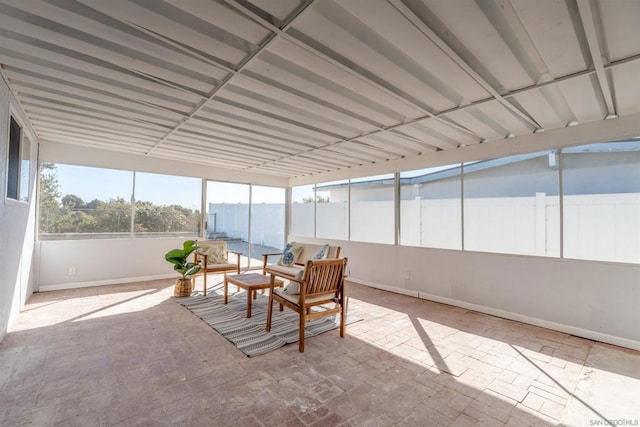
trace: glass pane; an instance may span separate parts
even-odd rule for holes
[[[22,138],[22,129],[15,119],[11,116],[10,120],[9,141],[7,165],[7,182],[6,197],[17,200],[19,197],[20,165],[20,157],[21,155],[20,146]]]
[[[472,163],[464,165],[464,250],[559,257],[560,253],[559,219],[559,189],[558,158],[555,152],[547,151]]]
[[[395,240],[394,235],[394,175],[390,174],[355,179],[351,180],[351,205],[350,226],[351,240],[364,242],[393,244]]]
[[[131,235],[131,198],[133,187],[133,172],[127,171],[48,163],[43,163],[41,170],[40,195],[40,218],[39,237],[43,239],[111,238]]]
[[[579,259],[634,263],[640,263],[640,140],[622,142],[594,144],[562,150],[563,182],[564,257]]]
[[[305,186],[292,187],[291,219],[290,234],[296,236],[301,236],[314,237],[315,206],[314,199],[314,185],[309,185]]]
[[[136,237],[163,236],[171,235],[194,238],[200,236],[201,210],[201,179],[148,173],[135,173],[135,197],[136,201],[134,221],[134,229]]]
[[[316,185],[316,236],[318,237],[345,240],[348,240],[348,231],[347,227],[348,219],[348,211],[349,183],[347,179],[341,181],[329,182]]]
[[[400,174],[400,245],[452,249],[462,249],[461,184],[461,169],[459,164],[405,172]]]
[[[280,252],[284,249],[285,235],[285,188],[280,188],[257,186],[252,186],[251,191],[252,204],[251,205],[251,267],[262,267],[263,259],[262,254],[267,253],[276,253]]]
[[[207,181],[207,219],[206,240],[226,240],[228,249],[242,253],[241,264],[243,268],[249,267],[249,185],[211,181]]]
[[[29,201],[30,182],[31,150],[31,143],[29,139],[25,136],[23,136],[21,149],[22,153],[20,165],[20,201]]]

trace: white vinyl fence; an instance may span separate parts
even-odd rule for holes
[[[464,198],[464,243],[467,250],[559,257],[560,251],[560,214],[559,197],[539,193],[532,197],[476,198]],[[640,193],[626,194],[574,195],[564,196],[564,257],[568,258],[623,262],[640,263]],[[413,200],[401,202],[401,242],[405,245],[459,249],[461,244],[460,199],[436,199],[432,200]]]
[[[282,248],[284,241],[284,216],[285,208],[284,204],[270,204],[264,203],[252,205],[251,243],[276,248]],[[211,204],[209,207],[207,226],[207,234],[220,233],[225,233],[228,239],[237,239],[248,242],[249,226],[248,228],[249,204]]]
[[[531,197],[464,198],[464,241],[466,250],[558,257],[560,253],[560,214],[559,197],[539,193]],[[569,258],[633,263],[640,263],[640,192],[623,194],[577,195],[564,196],[564,257]],[[400,201],[401,221],[400,239],[401,245],[456,249],[460,249],[462,240],[461,207],[460,199],[416,199]],[[393,201],[358,201],[351,205],[351,240],[379,243],[393,243]],[[316,237],[348,240],[348,208],[345,202],[317,203]],[[229,236],[246,237],[246,205],[220,205],[224,207],[223,223],[218,218],[218,231],[224,231]],[[292,204],[291,235],[314,236],[314,205],[310,203]],[[283,226],[284,205],[270,205],[279,207],[282,217],[275,214],[260,214],[261,222],[254,222],[252,231],[254,239],[262,235],[267,242],[269,232]]]
[[[538,193],[535,197],[464,198],[464,243],[467,250],[558,257],[560,253],[560,214],[559,197]],[[627,193],[625,194],[577,195],[564,196],[564,258],[640,263],[640,193]],[[441,199],[401,201],[401,243],[405,245],[457,249],[461,246],[460,199]]]
[[[582,196],[564,196],[564,213],[565,217],[564,226],[564,257],[569,258],[623,262],[640,263],[640,193],[629,193],[625,194],[609,194]]]

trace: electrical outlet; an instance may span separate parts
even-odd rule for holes
[[[405,279],[406,281],[410,280],[410,273],[409,271],[405,271]]]
[[[68,274],[70,276],[75,276],[77,273],[77,267],[69,267]]]

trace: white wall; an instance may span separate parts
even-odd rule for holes
[[[2,263],[0,270],[0,341],[5,337],[9,325],[17,315],[33,291],[33,277],[32,264],[35,216],[35,182],[38,145],[38,140],[30,129],[29,124],[5,83],[4,80],[0,79],[0,259]],[[29,175],[30,188],[29,189],[30,199],[29,203],[6,199],[7,161],[10,113],[13,114],[23,128],[23,135],[31,140],[31,161]]]
[[[441,302],[545,327],[584,337],[640,350],[640,266],[628,264],[573,260],[438,249],[421,248],[308,238],[290,235],[289,240],[310,243],[328,242],[342,247],[342,255],[349,258],[349,276],[354,281],[380,288]]]
[[[165,260],[164,256],[170,249],[181,248],[185,238],[159,238],[141,239],[107,239],[56,241],[42,241],[35,243],[39,248],[39,256],[36,260],[36,269],[39,275],[39,290],[43,291],[76,287],[110,284],[179,276],[173,270],[172,265]]]

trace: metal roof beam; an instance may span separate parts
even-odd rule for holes
[[[456,63],[459,67],[488,92],[502,105],[525,122],[537,129],[541,127],[534,119],[507,100],[501,95],[463,59],[443,40],[416,15],[406,6],[399,0],[387,0],[421,32],[428,38],[446,55]]]
[[[266,28],[276,33],[281,37],[327,62],[328,62],[354,77],[358,78],[371,86],[425,114],[450,126],[460,131],[479,138],[477,135],[470,130],[458,124],[451,121],[446,121],[438,118],[437,114],[427,110],[423,107],[407,99],[343,64],[299,39],[294,37],[266,21],[234,0],[226,0],[224,1]]]
[[[592,5],[589,0],[578,0],[577,4],[579,10],[582,23],[591,55],[592,61],[600,88],[610,116],[616,115],[613,99],[609,84],[604,67],[604,62],[607,61],[600,48],[600,33],[596,25],[596,20],[599,17],[593,13]]]
[[[522,94],[538,90],[544,87],[557,85],[562,82],[589,75],[597,72],[593,69],[589,69],[540,83],[512,91],[504,95],[504,98],[510,98]],[[479,106],[495,100],[493,97],[476,101],[473,103],[464,105],[440,112],[436,115],[441,116]],[[605,71],[616,68],[625,64],[640,61],[640,54],[632,56],[608,64],[603,67]],[[386,128],[388,130],[393,129],[397,129],[424,121],[428,120],[432,117],[424,116],[407,122],[391,126]]]
[[[175,127],[164,136],[145,154],[148,155],[154,150],[161,145],[186,123],[203,109],[205,105],[215,97],[218,92],[229,84],[233,79],[239,73],[251,63],[253,59],[257,57],[259,53],[268,48],[279,36],[279,32],[285,30],[279,30],[272,33],[260,47],[253,52],[240,63],[233,72],[228,74],[207,96],[206,98],[201,101],[184,117],[177,123]],[[314,0],[310,0],[301,7],[297,15],[292,18],[284,27],[285,29],[292,25],[298,19],[302,16],[304,11],[307,10]]]

